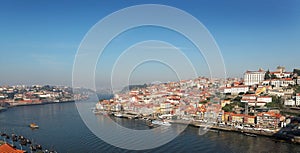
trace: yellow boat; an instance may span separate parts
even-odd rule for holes
[[[36,124],[34,122],[33,124],[32,122],[29,126],[29,127],[35,129],[40,127]]]

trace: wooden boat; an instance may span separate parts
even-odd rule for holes
[[[39,126],[37,124],[33,123],[32,122],[29,126],[30,128],[35,129],[39,128]]]

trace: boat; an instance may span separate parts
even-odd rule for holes
[[[167,126],[171,126],[171,124],[170,123],[166,121],[155,120],[151,122],[153,123],[152,124],[160,125]]]
[[[97,115],[99,114],[103,115],[107,115],[107,112],[103,110],[93,109],[92,112]]]
[[[39,126],[37,124],[33,123],[32,122],[29,126],[30,128],[35,129],[39,128]]]
[[[13,142],[17,142],[18,140],[18,139],[17,135],[13,134],[12,135],[12,140]]]
[[[257,135],[248,133],[244,133],[246,136],[257,137]]]
[[[151,129],[155,127],[153,123],[151,122],[145,124]]]
[[[0,112],[8,110],[7,109],[7,107],[0,106]]]
[[[52,102],[58,103],[61,101],[59,100],[55,100]]]
[[[22,139],[18,142],[23,146],[26,146],[27,144],[27,143],[26,139]]]
[[[42,150],[42,146],[38,144],[35,146],[36,150]]]
[[[27,139],[26,140],[27,145],[28,144],[32,144],[31,140]]]
[[[37,149],[35,145],[30,145],[30,150],[35,152]]]
[[[122,113],[114,113],[114,116],[117,117],[122,118],[123,117]]]

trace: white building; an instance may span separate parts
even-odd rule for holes
[[[275,87],[286,87],[290,85],[295,85],[294,79],[293,81],[292,78],[283,78],[281,79],[272,79],[271,81],[271,85]]]
[[[278,78],[290,78],[292,76],[292,72],[285,72],[277,71],[276,72],[272,72],[270,73],[274,75]]]
[[[269,95],[273,95],[276,96],[281,97],[285,95],[282,89],[269,89],[268,92]]]
[[[260,96],[258,97],[257,95],[253,94],[246,94],[245,96],[244,94],[241,100],[241,102],[249,103],[247,104],[250,106],[265,106],[267,103],[272,102],[272,97],[266,96]]]
[[[246,94],[242,96],[241,102],[252,102],[256,101],[257,97],[255,94]]]
[[[262,102],[263,102],[267,103],[272,102],[272,97],[268,96],[261,96],[257,98],[257,101]]]
[[[296,105],[299,106],[300,106],[300,93],[296,94]]]
[[[260,69],[257,71],[246,71],[244,74],[244,84],[247,85],[251,86],[252,85],[256,85],[260,83],[264,80],[265,74],[266,72],[264,70]]]
[[[256,101],[254,102],[248,102],[248,105],[251,106],[256,106],[254,107],[259,106],[261,106],[259,107],[264,106],[267,104],[264,102]]]
[[[266,86],[270,85],[270,80],[264,80],[262,83],[262,85]]]
[[[231,94],[234,94],[245,93],[249,91],[249,86],[233,86],[235,87],[231,87]]]
[[[289,106],[294,106],[295,105],[295,101],[291,99],[287,100],[285,100],[284,105]]]
[[[274,75],[278,78],[290,78],[292,76],[292,72],[287,72],[285,71],[285,67],[281,66],[278,66],[276,71],[275,72],[271,72],[271,75]]]
[[[231,87],[224,87],[223,89],[223,93],[227,94],[230,93],[231,93]]]

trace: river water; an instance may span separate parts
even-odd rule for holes
[[[4,112],[0,112],[0,131],[8,133],[15,133],[31,139],[35,143],[41,144],[45,148],[52,149],[62,153],[82,153],[113,152],[135,152],[135,151],[118,148],[105,142],[93,134],[87,127],[82,120],[77,110],[75,103],[57,103],[53,104],[28,106],[22,106],[11,108]],[[222,132],[219,133],[210,131],[203,135],[199,135],[199,129],[194,127],[188,127],[172,141],[162,146],[148,150],[136,151],[137,152],[237,152],[235,153],[246,152],[300,152],[300,145],[285,143],[277,143],[269,138],[263,137],[250,137],[238,133]],[[137,129],[144,129],[148,128],[144,120],[133,120],[116,118],[115,121],[125,127]],[[31,130],[28,126],[32,122],[36,123],[41,127],[36,130]],[[101,120],[107,118],[107,116],[97,115],[96,117]]]

